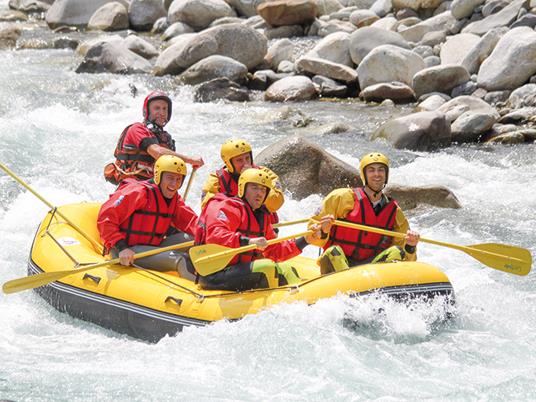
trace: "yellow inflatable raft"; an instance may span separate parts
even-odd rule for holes
[[[454,291],[446,275],[431,265],[419,262],[407,262],[363,265],[344,271],[321,276],[313,259],[299,256],[292,260],[303,282],[299,285],[240,292],[202,290],[191,280],[179,277],[177,273],[165,273],[117,265],[109,265],[70,275],[37,289],[40,296],[57,309],[73,316],[134,337],[154,342],[167,335],[172,335],[189,325],[202,326],[221,319],[235,320],[250,314],[254,314],[275,304],[301,301],[311,304],[322,298],[328,298],[341,293],[354,297],[375,292],[401,298],[446,296],[445,300],[452,304],[454,297]],[[41,223],[34,239],[28,264],[28,275],[74,269],[106,261],[100,250],[52,210]],[[97,243],[99,237],[96,226],[96,219],[100,204],[83,203],[63,206],[57,209]]]

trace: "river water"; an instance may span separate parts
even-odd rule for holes
[[[58,313],[31,291],[0,297],[0,399],[41,401],[110,400],[346,400],[531,400],[536,393],[536,274],[518,277],[487,268],[459,251],[423,244],[419,250],[419,259],[438,266],[449,276],[457,295],[457,317],[439,325],[443,312],[439,306],[401,306],[386,300],[352,300],[339,296],[310,307],[300,304],[280,306],[235,323],[219,322],[206,328],[189,328],[174,338],[166,338],[153,346]],[[182,152],[202,155],[208,165],[199,172],[188,201],[197,211],[203,178],[220,165],[219,148],[224,139],[239,136],[251,141],[256,152],[291,133],[300,132],[344,161],[356,165],[361,154],[375,149],[387,153],[392,160],[391,182],[410,185],[442,184],[452,189],[464,206],[459,210],[422,207],[407,213],[412,226],[426,237],[459,244],[509,243],[528,248],[536,256],[536,145],[501,146],[457,145],[430,154],[395,150],[387,144],[368,142],[366,135],[388,117],[410,113],[410,108],[370,107],[358,102],[313,102],[285,105],[255,101],[244,104],[193,104],[191,89],[176,87],[171,78],[74,74],[79,59],[69,50],[0,51],[0,159],[54,205],[87,200],[102,202],[113,189],[101,176],[103,165],[110,160],[117,138],[126,124],[140,120],[142,99],[149,90],[157,88],[169,91],[174,99],[173,119],[168,126]],[[48,208],[3,173],[0,177],[0,282],[24,276],[33,234]],[[281,214],[284,221],[310,215],[322,200],[318,195],[295,201],[289,193]],[[344,124],[352,128],[347,133],[321,134],[330,124]],[[347,315],[360,322],[358,326],[343,325]],[[304,117],[312,120],[307,128],[296,127]]]

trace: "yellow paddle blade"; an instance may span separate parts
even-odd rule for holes
[[[530,272],[532,263],[532,257],[529,250],[515,246],[503,244],[491,243],[478,244],[465,247],[465,252],[484,264],[492,268],[506,272],[522,276],[526,275]]]
[[[234,256],[240,252],[240,250],[227,247],[215,244],[205,244],[203,245],[197,246],[190,248],[189,253],[192,262],[198,274],[202,276],[206,276],[222,270],[231,261]],[[238,250],[236,253],[228,253],[229,251],[233,251]]]

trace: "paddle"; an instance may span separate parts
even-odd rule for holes
[[[303,218],[301,219],[296,220],[292,221],[289,221],[277,223],[272,225],[273,228],[278,228],[292,225],[297,224],[304,223],[308,222],[310,218]]]
[[[104,266],[111,265],[119,263],[119,257],[111,260],[100,263],[90,265],[82,268],[51,272],[46,272],[5,282],[2,287],[4,294],[9,294],[18,292],[29,289],[40,287],[67,276],[80,273]],[[137,259],[168,251],[189,247],[193,245],[195,241],[186,242],[169,246],[155,249],[135,254],[132,258]]]
[[[3,170],[15,180],[29,191],[51,209],[56,211],[57,214],[62,218],[79,233],[92,244],[95,249],[100,253],[102,252],[102,248],[100,244],[88,235],[79,227],[70,220],[60,211],[54,206],[34,190],[26,183],[21,179],[13,172],[3,164],[0,163],[0,168]]]
[[[491,243],[465,246],[448,243],[421,237],[420,241],[462,251],[476,259],[485,265],[491,268],[510,273],[523,276],[528,274],[531,270],[532,258],[530,252],[526,249],[510,245]],[[392,237],[402,238],[406,237],[404,233],[390,231],[368,226],[338,220],[334,220],[334,224],[339,226],[367,231]]]
[[[185,202],[189,191],[195,174],[197,170],[197,168],[193,168],[188,182],[183,197],[182,197],[184,202]]]
[[[193,264],[198,274],[202,276],[206,276],[219,271],[225,268],[235,255],[256,249],[257,245],[253,244],[237,248],[231,248],[215,244],[207,244],[193,247],[188,251]],[[307,235],[312,233],[311,231],[307,231],[296,234],[268,240],[268,246],[287,240]]]

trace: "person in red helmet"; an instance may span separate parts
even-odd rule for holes
[[[116,147],[114,154],[116,161],[107,165],[104,170],[104,175],[106,180],[116,185],[126,178],[134,178],[138,180],[150,179],[153,175],[153,167],[156,160],[162,155],[175,155],[196,168],[200,167],[205,163],[199,155],[190,157],[176,152],[175,143],[170,134],[164,130],[164,126],[169,122],[172,114],[172,101],[163,91],[152,91],[145,99],[143,105],[143,123],[138,122],[128,126],[123,130]]]

